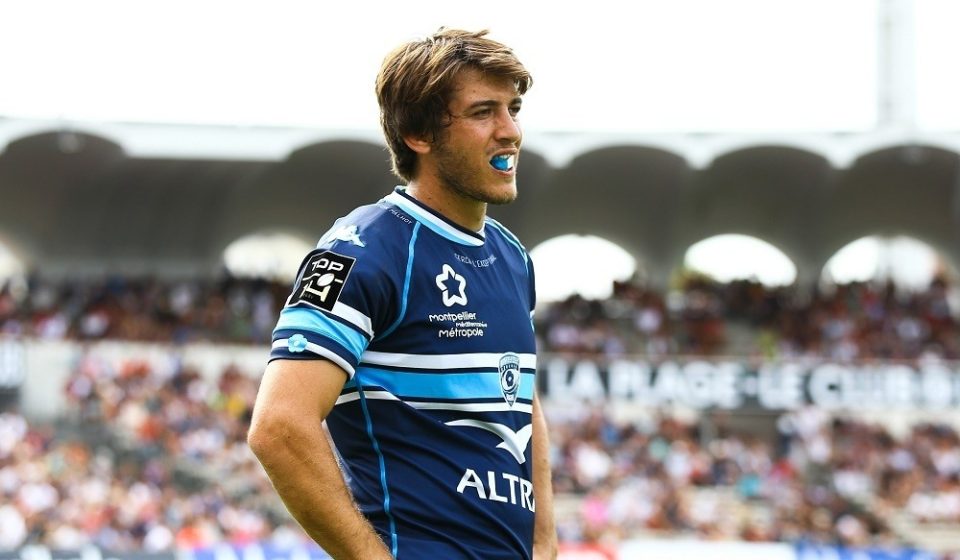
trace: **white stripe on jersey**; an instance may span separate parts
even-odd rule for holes
[[[366,351],[361,355],[361,364],[436,370],[458,369],[495,368],[499,366],[499,361],[504,353],[471,353],[430,355],[393,353]],[[518,354],[520,361],[520,367],[524,369],[536,369],[537,361],[536,354]]]
[[[500,403],[459,403],[437,402],[415,402],[403,401],[407,404],[418,409],[441,410],[452,410],[472,412],[509,412],[514,411],[528,414],[532,414],[532,405],[521,403],[515,403],[512,408],[506,402]]]
[[[391,393],[384,391],[364,391],[364,395],[367,399],[400,401],[400,399]],[[359,400],[360,396],[359,392],[355,392],[344,395],[342,395],[336,400],[335,405],[338,405]]]
[[[334,306],[332,312],[335,315],[345,320],[360,329],[372,338],[374,335],[372,324],[372,319],[354,308],[339,301],[337,301]]]
[[[532,414],[532,405],[521,403],[517,403],[512,407],[506,403],[462,403],[440,402],[423,402],[405,401],[386,391],[363,391],[366,399],[400,401],[414,408],[429,410],[450,410],[472,412],[516,412]],[[338,405],[359,400],[360,396],[358,392],[340,396],[334,404]]]
[[[308,342],[305,348],[305,350],[317,355],[321,356],[331,361],[343,369],[348,375],[351,380],[353,378],[355,371],[352,365],[347,362],[339,355],[327,349],[312,342]],[[272,345],[273,348],[284,347],[288,347],[288,338],[275,340]]]

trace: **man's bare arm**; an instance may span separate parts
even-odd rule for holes
[[[266,369],[258,394],[247,442],[263,466],[273,485],[290,512],[308,534],[332,557],[339,560],[366,560],[391,559],[391,555],[373,528],[358,510],[347,488],[332,449],[321,424],[331,410],[347,378],[346,372],[328,360],[274,360]]]
[[[540,406],[538,397],[535,393],[532,413],[533,435],[532,444],[534,497],[536,505],[533,554],[534,560],[551,560],[556,558],[558,553],[558,546],[554,515],[552,483],[550,461],[550,447],[546,419]]]

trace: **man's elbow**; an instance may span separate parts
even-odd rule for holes
[[[283,446],[287,435],[288,427],[285,421],[276,414],[266,413],[255,410],[247,436],[247,443],[252,452],[262,461],[267,457],[273,455],[279,446]]]

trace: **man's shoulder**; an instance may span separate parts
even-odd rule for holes
[[[488,239],[498,239],[510,246],[518,253],[519,259],[528,260],[528,252],[526,248],[517,236],[505,226],[488,215],[485,219],[485,231]]]
[[[393,206],[382,201],[359,207],[338,220],[334,224],[320,239],[317,245],[317,249],[335,249],[355,251],[359,249],[367,249],[363,252],[372,252],[389,251],[394,248],[405,246],[412,234],[413,226],[412,220],[396,210]]]

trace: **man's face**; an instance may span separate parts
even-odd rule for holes
[[[448,108],[452,118],[450,125],[442,130],[432,148],[438,178],[442,186],[462,197],[491,204],[507,204],[517,197],[516,171],[522,134],[517,117],[521,104],[521,99],[512,80],[502,77],[486,75],[476,69],[466,69],[458,74]]]

